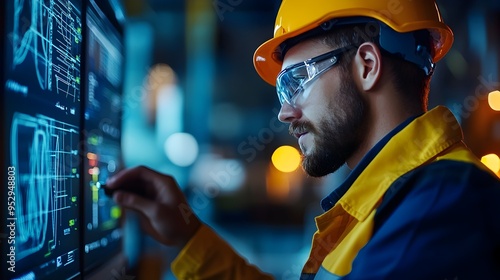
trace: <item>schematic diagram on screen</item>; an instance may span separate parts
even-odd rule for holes
[[[82,24],[80,16],[81,11],[76,8],[71,2],[60,0],[14,0],[13,28],[8,35],[12,48],[12,71],[36,76],[40,90],[52,92],[73,102],[80,101],[80,60],[82,33]],[[23,87],[22,82],[11,82],[13,89]]]
[[[68,237],[76,235],[78,227],[78,211],[76,207],[79,195],[77,186],[79,178],[78,161],[78,152],[77,148],[79,133],[76,126],[52,119],[42,115],[32,115],[17,113],[13,116],[10,135],[11,151],[10,164],[18,170],[16,197],[18,207],[16,211],[17,224],[16,235],[16,253],[19,260],[34,254],[38,254],[43,257],[50,256],[54,251],[59,252],[69,246]],[[65,261],[70,263],[73,258],[68,254]],[[22,161],[28,157],[29,161]]]

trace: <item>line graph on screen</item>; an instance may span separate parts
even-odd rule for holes
[[[16,194],[17,203],[16,216],[18,225],[16,229],[17,256],[19,260],[44,249],[44,256],[50,255],[52,251],[63,244],[65,235],[72,234],[77,226],[77,220],[69,210],[77,203],[77,196],[74,192],[74,185],[78,178],[78,152],[76,148],[79,136],[77,127],[63,122],[40,115],[35,116],[19,113],[13,115],[11,130],[11,162],[18,172]],[[20,158],[29,158],[29,162],[22,162]]]
[[[80,51],[82,36],[82,25],[80,17],[80,12],[70,1],[54,0],[34,0],[30,1],[20,0],[14,0],[14,13],[13,30],[9,36],[12,43],[12,68],[18,67],[29,59],[29,65],[33,64],[40,89],[54,92],[76,102],[80,97]]]

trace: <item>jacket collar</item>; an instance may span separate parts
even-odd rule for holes
[[[348,190],[354,182],[369,164],[382,149],[387,143],[391,138],[399,132],[418,116],[414,116],[409,118],[395,128],[385,136],[372,148],[368,152],[348,175],[344,182],[331,193],[321,201],[321,205],[324,211],[327,211],[335,205],[338,201]]]
[[[404,174],[430,161],[445,150],[463,139],[461,128],[451,111],[444,107],[439,106],[418,117],[410,118],[394,129],[373,147],[353,170],[344,183],[331,194],[322,201],[323,209],[327,210],[337,203],[348,213],[359,221],[363,221],[368,216],[381,200],[385,192],[394,181]]]

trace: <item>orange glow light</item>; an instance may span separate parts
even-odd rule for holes
[[[495,173],[498,173],[500,169],[500,159],[498,155],[494,154],[489,154],[487,155],[486,155],[481,158],[481,162],[484,164]]]
[[[88,152],[90,153],[87,153],[87,158],[90,160],[97,160],[97,158],[98,158],[96,154],[92,153]]]
[[[276,169],[274,165],[270,163],[269,166],[266,178],[266,188],[267,194],[269,198],[275,201],[286,201],[290,194],[291,189],[290,182],[288,177],[289,173],[284,173]]]
[[[289,146],[282,146],[276,149],[271,158],[273,164],[279,171],[287,173],[295,171],[300,165],[301,159],[300,154],[296,148]]]
[[[488,97],[488,101],[489,105],[492,109],[496,111],[500,111],[500,91],[498,90],[497,90],[489,93]]]

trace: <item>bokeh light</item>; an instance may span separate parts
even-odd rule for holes
[[[197,157],[199,152],[199,148],[198,144],[196,140],[191,134],[185,133],[175,133],[168,137],[164,145],[165,152],[169,160],[176,165],[183,167],[193,164]]]
[[[496,111],[500,111],[500,91],[496,90],[489,93],[488,97],[488,101],[489,105],[492,109]]]
[[[299,151],[295,148],[291,146],[281,146],[275,150],[273,154],[271,159],[273,164],[279,171],[287,173],[295,171],[300,165],[301,157]]]
[[[481,162],[484,164],[495,173],[499,173],[498,172],[500,169],[500,159],[498,155],[494,154],[490,154],[486,155],[481,158]]]
[[[196,162],[191,169],[190,180],[191,185],[201,187],[204,193],[212,195],[215,193],[223,193],[228,194],[239,190],[243,186],[246,175],[246,171],[244,163],[237,159],[225,158],[221,157],[220,155],[208,153],[209,154],[200,154]]]

